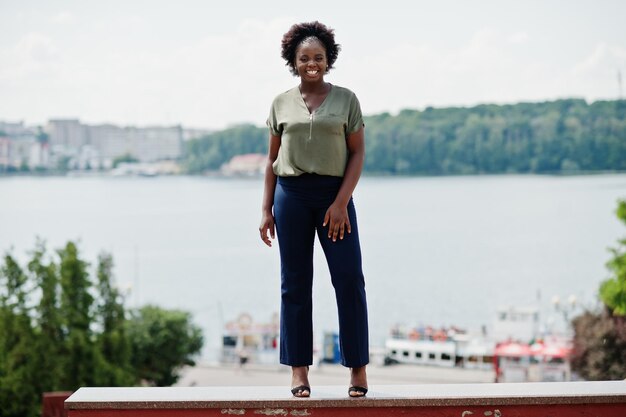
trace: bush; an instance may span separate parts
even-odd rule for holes
[[[203,338],[200,329],[192,324],[190,313],[176,310],[165,310],[155,306],[148,305],[134,312],[128,323],[128,333],[130,337],[132,346],[132,364],[138,378],[144,383],[156,386],[168,386],[173,384],[180,378],[178,373],[183,365],[195,365],[192,357],[200,351],[203,343]]]
[[[612,276],[601,284],[599,291],[600,298],[604,304],[605,309],[602,313],[588,311],[572,320],[574,332],[574,350],[572,360],[572,369],[579,373],[583,378],[591,380],[609,380],[626,378],[626,239],[620,239],[617,248],[611,248],[612,258],[607,264],[607,268],[611,271]],[[626,224],[626,201],[620,200],[616,211],[617,217]]]
[[[607,311],[596,313],[588,311],[575,318],[572,322],[575,334],[574,341],[574,349],[572,359],[572,368],[586,380],[620,380],[626,378],[626,323],[623,318],[612,317]]]

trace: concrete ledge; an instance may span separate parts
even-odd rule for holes
[[[372,386],[366,398],[348,398],[346,386],[326,386],[312,387],[312,396],[308,398],[294,398],[287,387],[243,387],[81,388],[64,402],[70,417],[95,416],[147,416],[246,415],[349,415],[351,409],[359,408],[359,415],[387,415],[396,414],[393,409],[404,415],[435,415],[468,416],[473,414],[496,417],[510,415],[546,415],[546,406],[552,410],[550,415],[567,416],[600,415],[604,417],[617,416],[626,416],[626,381],[607,381],[601,382],[476,384],[418,385],[398,385]]]

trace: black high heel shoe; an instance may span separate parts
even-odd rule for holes
[[[364,387],[360,386],[350,386],[348,391],[351,398],[356,398],[365,397],[368,391],[368,389]],[[352,395],[353,392],[359,394],[357,395]]]
[[[310,386],[305,385],[301,385],[291,389],[291,392],[294,397],[301,398],[305,398],[310,397],[311,391],[311,390]],[[308,374],[309,366],[306,366],[307,370],[307,376]],[[309,393],[305,394],[304,393],[305,391]]]
[[[358,398],[365,397],[368,391],[367,387],[355,385],[351,385],[349,388],[348,393],[349,397],[354,398]],[[354,371],[354,368],[351,368],[351,372]]]
[[[301,398],[306,398],[310,396],[311,390],[309,386],[304,385],[300,385],[291,389],[291,393],[292,393],[294,397]],[[309,392],[306,395],[305,392]]]

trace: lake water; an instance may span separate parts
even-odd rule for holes
[[[508,305],[525,306],[539,301],[545,310],[544,319],[562,327],[562,317],[550,308],[550,299],[557,294],[562,299],[574,295],[587,307],[597,306],[597,286],[608,274],[605,265],[618,238],[626,236],[626,228],[614,216],[617,198],[626,198],[626,174],[561,177],[545,176],[403,177],[363,177],[354,195],[359,220],[370,315],[371,344],[381,346],[390,326],[396,323],[464,326],[473,329],[490,324],[498,307]],[[0,178],[0,248],[25,261],[38,236],[46,240],[50,249],[61,247],[67,240],[78,240],[83,257],[95,265],[98,252],[107,251],[114,255],[116,283],[129,290],[127,304],[131,307],[148,303],[191,311],[207,337],[204,358],[214,358],[224,322],[246,311],[259,321],[268,321],[280,307],[278,247],[267,248],[258,237],[263,179],[234,179],[190,177],[132,178],[87,177],[45,178]],[[338,329],[334,293],[319,244],[316,248],[314,291],[314,327],[318,339],[323,331]]]

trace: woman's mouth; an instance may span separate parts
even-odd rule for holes
[[[306,71],[307,75],[313,76],[318,74],[320,72],[317,70],[308,70]]]

